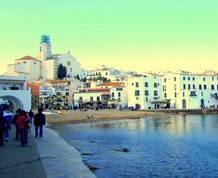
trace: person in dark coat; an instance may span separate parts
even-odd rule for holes
[[[4,113],[4,112],[0,106],[0,146],[2,146],[4,141],[4,135],[7,127],[9,127],[9,123],[7,121],[5,117],[3,117]]]
[[[38,131],[39,133],[39,137],[41,138],[43,135],[43,124],[44,126],[46,122],[46,118],[45,116],[42,112],[42,109],[41,108],[39,109],[37,114],[35,114],[34,119],[35,133],[35,137],[38,137]]]
[[[29,110],[28,115],[30,120],[30,124],[32,124],[32,121],[34,117],[34,113],[30,108],[30,112]]]

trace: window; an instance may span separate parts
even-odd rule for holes
[[[183,89],[186,89],[186,85],[184,83],[183,85]]]
[[[202,90],[202,85],[199,85],[199,90]]]
[[[148,97],[146,97],[146,101],[148,101]]]
[[[93,97],[90,97],[90,101],[93,102]]]
[[[215,89],[213,84],[212,86],[211,84],[211,90],[214,90]]]
[[[122,96],[121,95],[121,92],[118,92],[118,97]]]
[[[164,98],[167,98],[167,93],[164,93]]]
[[[176,84],[174,84],[174,90],[178,89],[177,88]]]
[[[203,76],[203,81],[207,81],[206,80]]]
[[[185,92],[183,92],[183,97],[185,97]]]
[[[190,80],[190,77],[188,77],[188,80]]]
[[[190,84],[188,84],[188,90],[192,89],[191,88]]]
[[[184,78],[183,76],[183,80],[186,80],[185,76]]]
[[[163,86],[163,91],[166,91],[166,85]]]
[[[134,83],[132,83],[132,86],[134,86]]]
[[[36,62],[33,63],[36,64]]]
[[[195,89],[195,84],[193,84],[193,89]]]
[[[139,90],[135,90],[135,96],[140,96],[140,91]]]
[[[194,80],[192,81],[195,81],[195,77],[191,78]]]
[[[157,86],[157,83],[154,83],[154,88],[157,88],[158,84]]]
[[[174,96],[175,97],[177,97],[177,93],[175,91]]]
[[[139,83],[137,81],[136,83],[136,87],[139,87]]]
[[[145,87],[148,87],[148,82],[145,82]]]
[[[81,97],[79,97],[79,100],[82,101],[84,99]]]
[[[174,77],[174,81],[176,81],[176,77]]]
[[[207,89],[207,87],[208,86],[204,85],[204,89]]]
[[[214,75],[212,78],[212,81],[214,81]]]
[[[113,91],[111,95],[113,95],[110,97],[114,97],[114,92]]]
[[[100,97],[98,95],[97,100],[98,101],[100,101]]]
[[[158,96],[158,91],[155,90],[154,92],[154,96]]]
[[[148,96],[149,95],[149,91],[147,90],[145,90],[145,96]]]
[[[166,78],[164,78],[164,83],[166,83]]]

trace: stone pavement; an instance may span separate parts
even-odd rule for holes
[[[45,171],[48,178],[60,177],[61,178],[96,178],[96,177],[84,164],[81,157],[79,152],[73,147],[66,142],[54,131],[46,127],[44,127],[44,131],[43,138],[36,138],[35,140],[37,144],[40,155],[40,157],[45,168]]]
[[[47,177],[45,173],[44,168],[40,159],[39,153],[34,139],[31,133],[29,135],[29,145],[23,147],[19,146],[21,145],[20,141],[15,141],[15,129],[14,125],[11,125],[11,129],[9,133],[10,142],[4,142],[4,146],[0,146],[0,177],[3,178],[34,178],[43,178]]]
[[[12,126],[10,133],[10,142],[4,142],[4,146],[0,146],[0,178],[46,178],[44,177],[53,178],[95,178],[94,174],[83,164],[82,159],[78,151],[73,147],[66,142],[54,131],[48,128],[44,127],[44,134],[43,138],[34,138],[32,133],[34,133],[33,127],[30,134],[29,132],[29,142],[28,146],[21,147],[20,141],[15,141],[15,129],[14,125],[10,125]]]

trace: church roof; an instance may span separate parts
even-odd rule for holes
[[[16,61],[21,60],[32,60],[41,61],[31,56],[27,55],[28,56],[25,56],[19,59],[16,59]]]

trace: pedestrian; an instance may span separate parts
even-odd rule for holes
[[[30,123],[31,125],[34,117],[34,113],[30,108],[30,111],[28,113],[30,121]]]
[[[35,114],[34,118],[35,134],[35,138],[36,138],[38,137],[38,133],[39,131],[39,135],[40,139],[43,135],[43,124],[44,126],[46,122],[46,118],[45,116],[42,112],[42,109],[40,108],[39,107],[38,112],[39,113]]]
[[[2,107],[0,107],[0,146],[2,146],[4,142],[4,136],[6,129],[6,127],[9,127],[8,124],[7,120],[3,117],[4,113],[2,109]]]
[[[21,111],[17,119],[16,123],[18,127],[19,131],[21,146],[23,147],[24,145],[28,145],[28,128],[26,127],[26,123],[29,123],[30,122],[29,119],[26,114],[26,111],[22,110]]]
[[[11,130],[10,121],[11,123],[12,114],[5,111],[2,113],[4,113],[3,116],[7,123],[6,126],[5,135],[5,139],[8,143],[10,141],[9,138],[9,130]]]
[[[21,109],[18,109],[16,112],[16,113],[13,118],[13,122],[15,125],[16,131],[15,140],[19,140],[19,131],[17,123],[16,124],[18,116],[20,115]]]

